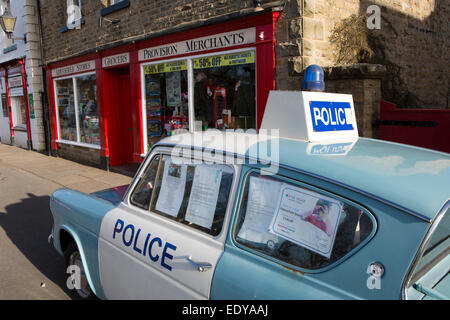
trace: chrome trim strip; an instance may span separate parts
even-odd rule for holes
[[[443,206],[438,213],[431,225],[420,247],[416,254],[402,285],[402,299],[406,300],[408,299],[406,290],[409,286],[414,271],[423,255],[425,250],[429,243],[434,233],[434,232],[445,215],[445,214],[450,208],[450,198]]]
[[[380,202],[395,208],[430,224],[433,220],[423,215],[375,195],[365,191],[358,188],[353,187],[335,180],[300,169],[296,168],[290,166],[277,163],[279,167],[293,171],[313,177],[322,180],[326,182],[331,183],[352,191],[359,193],[372,199]],[[149,153],[155,148],[159,146],[164,147],[179,147],[192,150],[198,150],[203,152],[208,151],[218,151],[225,156],[230,156],[230,157],[247,159],[249,160],[258,162],[258,159],[244,155],[235,153],[228,152],[224,150],[217,150],[205,147],[200,147],[184,145],[177,145],[169,143],[156,143],[152,149]]]

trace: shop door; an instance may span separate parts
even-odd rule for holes
[[[110,164],[112,167],[133,163],[133,152],[134,148],[133,143],[133,135],[134,131],[132,119],[132,107],[130,89],[130,76],[128,68],[122,68],[111,71],[110,92],[108,92],[110,99],[111,112],[110,123]]]
[[[9,144],[11,143],[11,134],[10,125],[9,110],[6,91],[5,88],[5,82],[4,78],[0,78],[1,82],[0,93],[1,95],[0,104],[0,140],[2,143]]]

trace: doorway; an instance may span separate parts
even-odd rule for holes
[[[128,67],[106,70],[107,78],[105,82],[104,94],[107,98],[105,102],[107,103],[108,138],[109,142],[110,167],[123,167],[132,166],[133,162],[133,150],[134,152],[133,137],[134,131],[132,118],[133,112],[133,108],[130,91],[130,72]]]

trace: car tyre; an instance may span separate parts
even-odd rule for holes
[[[64,253],[64,255],[66,266],[66,271],[69,266],[75,265],[79,267],[80,271],[80,284],[79,288],[74,288],[77,294],[81,299],[88,300],[97,299],[91,289],[85,273],[85,269],[84,264],[82,260],[81,255],[75,242],[72,240],[68,245]],[[76,285],[73,281],[71,285]],[[66,281],[70,281],[69,279]]]

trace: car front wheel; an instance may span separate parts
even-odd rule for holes
[[[79,297],[83,299],[95,299],[95,296],[92,291],[89,285],[85,271],[85,269],[80,253],[76,244],[74,241],[71,241],[67,247],[66,251],[64,253],[65,260],[67,269],[65,271],[71,275],[67,280],[67,285],[69,289],[75,289]]]

